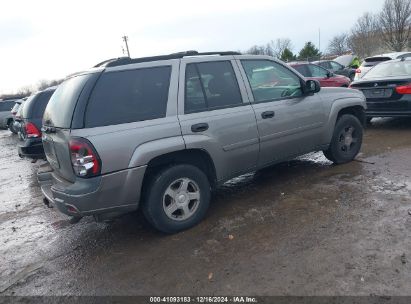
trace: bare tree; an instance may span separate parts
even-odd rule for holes
[[[253,46],[245,52],[246,54],[257,55],[265,55],[266,48],[265,46],[261,46],[255,45]]]
[[[274,56],[274,53],[273,48],[271,43],[267,43],[265,47],[265,55],[272,56]]]
[[[359,18],[353,27],[349,36],[347,42],[348,47],[357,55],[361,57],[367,57],[375,54],[379,52],[381,47],[380,38],[380,34],[378,22],[378,18],[374,15],[370,13],[366,13]]]
[[[410,33],[411,29],[410,25],[411,13],[411,0],[385,0],[382,11],[379,16],[379,24],[381,28],[382,37],[386,45],[391,49],[395,51],[401,51],[408,46],[408,44],[410,37]]]
[[[23,87],[17,90],[15,94],[16,95],[24,97],[29,96],[34,92],[33,88],[30,86],[27,86]]]
[[[45,89],[49,87],[55,86],[59,84],[64,80],[60,79],[58,80],[41,80],[38,82],[37,89],[40,91]]]
[[[346,33],[342,33],[342,34],[334,36],[330,41],[327,50],[331,55],[342,55],[348,51],[349,50],[348,43],[348,36]]]
[[[270,42],[269,44],[271,47],[272,52],[272,56],[276,57],[277,58],[281,58],[281,57],[286,49],[290,50],[291,51],[293,50],[293,46],[291,40],[288,38],[279,38],[275,40]]]

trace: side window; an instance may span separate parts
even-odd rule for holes
[[[315,65],[311,64],[307,65],[309,70],[311,74],[311,77],[318,77],[323,78],[327,77],[328,71],[325,69]]]
[[[242,60],[241,62],[246,74],[252,90],[255,102],[262,102],[285,98],[302,96],[302,92],[300,78],[290,70],[280,64],[267,60]]]
[[[243,105],[242,99],[237,80],[230,61],[216,61],[216,62],[196,63],[188,64],[186,68],[185,83],[185,113],[191,113],[230,107],[238,105]]]
[[[297,65],[292,67],[305,77],[311,77],[311,73],[310,72],[306,66],[307,65]]]
[[[333,71],[339,71],[343,69],[343,66],[335,62],[330,62],[331,67]]]
[[[12,107],[13,109],[14,102],[4,101],[2,102],[0,102],[0,111],[11,111]]]
[[[86,127],[93,127],[120,124],[147,120],[165,117],[167,106],[171,68],[169,65],[164,67],[144,68],[140,69],[123,71],[109,72],[103,74],[97,83],[90,97],[85,116],[85,123]]]
[[[326,61],[322,61],[317,63],[316,64],[324,68],[329,69],[331,68],[330,62]]]

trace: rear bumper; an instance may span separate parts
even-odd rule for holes
[[[367,104],[366,117],[402,117],[411,116],[411,99],[409,95],[404,95],[401,99],[395,100],[384,100],[376,102],[377,101],[371,101],[367,100]]]
[[[34,159],[41,159],[45,158],[45,156],[43,146],[41,139],[36,138],[34,139],[26,139],[21,143],[18,144],[18,153],[20,157],[26,157]]]
[[[104,215],[105,218],[113,217],[118,215],[136,210],[139,204],[141,188],[143,181],[146,166],[143,166],[97,177],[86,179],[77,178],[74,183],[69,182],[58,177],[51,169],[39,171],[37,175],[42,192],[49,202],[56,206],[59,211],[66,215],[79,217],[93,215]]]
[[[411,117],[411,111],[367,111],[366,114],[367,117]]]

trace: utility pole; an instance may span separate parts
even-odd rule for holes
[[[320,27],[318,31],[319,45],[319,53],[321,53],[321,32]],[[319,59],[321,62],[321,55],[319,55]]]
[[[121,38],[124,40],[126,47],[128,57],[130,57],[130,54],[128,44],[128,36],[125,35]]]

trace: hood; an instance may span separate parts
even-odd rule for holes
[[[365,102],[365,98],[362,92],[358,90],[354,89],[345,88],[337,87],[323,87],[320,92],[324,99],[325,98],[326,98],[330,100],[335,100],[347,98],[359,98]]]
[[[333,60],[340,64],[344,66],[344,67],[348,67],[349,65],[356,56],[352,55],[341,55]]]

